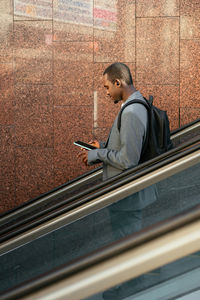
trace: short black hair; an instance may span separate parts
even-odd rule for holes
[[[121,79],[125,81],[127,85],[129,85],[133,84],[132,76],[129,68],[127,65],[119,62],[116,62],[107,67],[104,72],[103,75],[107,74],[108,75],[108,79],[114,84],[115,80],[117,79]]]

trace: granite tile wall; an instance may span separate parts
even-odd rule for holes
[[[120,108],[119,104],[114,106],[106,96],[103,86],[102,77],[103,70],[112,62],[121,61],[128,64],[132,72],[135,85],[147,98],[149,94],[154,95],[155,103],[168,112],[172,130],[199,117],[200,113],[200,96],[199,86],[200,64],[200,2],[195,0],[82,0],[76,1],[46,0],[1,0],[0,9],[0,147],[1,154],[0,165],[0,212],[10,209],[92,169],[83,166],[77,158],[78,150],[73,144],[74,140],[106,139],[115,116]]]

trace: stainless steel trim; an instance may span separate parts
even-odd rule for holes
[[[102,170],[98,170],[98,171],[81,179],[77,182],[75,182],[71,184],[59,189],[59,190],[53,192],[49,195],[47,195],[43,197],[35,202],[29,204],[27,208],[27,206],[20,208],[20,210],[17,210],[12,212],[8,215],[6,215],[0,219],[0,225],[6,221],[10,220],[11,219],[15,216],[19,216],[25,211],[27,214],[34,206],[38,206],[41,203],[45,204],[44,203],[49,201],[53,198],[59,195],[60,196],[67,191],[69,191],[73,189],[75,186],[78,190],[78,186],[90,180],[91,179],[101,175],[102,174]]]
[[[190,126],[190,127],[184,129],[180,131],[175,134],[171,135],[171,138],[172,140],[185,134],[199,127],[200,127],[200,122],[199,122],[195,124]]]
[[[87,269],[40,290],[20,299],[27,300],[63,300],[68,299],[73,300],[84,299],[95,294],[103,291],[116,285],[141,275],[145,273],[200,250],[200,221],[197,221],[189,225],[185,226],[165,235],[155,239],[141,246],[125,251],[121,254],[113,258],[110,258],[103,262],[97,264],[88,268]]]
[[[78,188],[79,185],[85,183],[91,179],[99,176],[102,175],[103,171],[102,169],[99,170],[75,182],[54,192],[53,192],[49,195],[47,195],[43,197],[35,202],[29,204],[27,208],[27,206],[20,208],[20,210],[17,210],[12,212],[8,215],[6,215],[0,219],[0,225],[5,222],[10,220],[11,219],[15,216],[19,216],[25,212],[27,213],[28,212],[34,207],[39,205],[40,203],[44,203],[59,195],[60,196],[67,191],[69,191],[75,187]],[[193,125],[188,128],[184,129],[177,133],[172,135],[171,138],[172,140],[178,137],[195,129],[199,127],[200,126],[200,122]]]
[[[74,221],[98,210],[112,203],[130,195],[146,187],[156,183],[185,169],[195,164],[200,162],[200,150],[195,151],[195,152],[173,162],[168,165],[163,167],[129,183],[97,198],[84,204],[83,205],[53,219],[37,227],[7,241],[0,246],[0,255],[12,249],[20,246],[23,244],[35,239],[56,229],[64,225],[70,224]]]
[[[176,299],[183,300],[200,299],[199,281],[200,275],[200,267],[192,270],[189,270],[185,273],[179,275],[174,278],[174,277],[166,280],[166,281],[156,284],[152,287],[150,287],[139,292],[135,294],[134,295],[134,300],[157,299],[155,298],[159,297],[159,299]],[[198,293],[199,297],[195,297]],[[130,299],[131,298],[127,298],[127,300]],[[182,296],[185,295],[186,297]]]

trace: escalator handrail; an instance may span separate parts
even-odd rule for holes
[[[99,190],[95,189],[95,190],[92,194],[84,196],[80,199],[77,199],[76,196],[71,198],[67,205],[56,210],[55,209],[50,212],[48,211],[46,215],[42,214],[42,218],[36,219],[29,223],[24,222],[24,228],[23,226],[15,228],[12,232],[10,228],[6,228],[4,232],[3,230],[0,239],[0,241],[3,242],[36,226],[38,226],[45,222],[46,222],[73,209],[83,205],[85,203],[89,202],[98,197],[115,189],[120,187],[129,182],[138,179],[138,178],[147,174],[159,168],[164,166],[169,163],[174,161],[199,149],[200,148],[200,144],[199,144],[182,152],[179,152],[173,156],[168,157],[166,160],[159,161],[159,163],[151,165],[148,169],[144,168],[139,172],[134,172],[132,175],[130,170],[125,172],[122,177],[122,175],[115,176],[118,178],[111,179],[106,182],[106,187],[102,188],[102,184],[100,184]],[[198,138],[198,143],[200,140]],[[174,150],[169,150],[172,152]]]
[[[197,119],[187,124],[183,125],[180,127],[171,131],[171,135],[175,135],[181,131],[182,131],[189,128],[190,127],[194,127],[192,126],[200,122],[200,118]]]
[[[157,163],[159,160],[164,159],[168,156],[173,155],[175,152],[180,151],[185,147],[189,146],[190,145],[197,140],[198,142],[198,137],[194,138],[187,142],[180,145],[175,148],[156,157],[155,158],[148,161],[128,170],[126,170],[120,174],[119,175],[107,180],[106,183],[109,184],[119,177],[123,177],[125,173],[126,174],[140,171],[144,168],[146,168],[152,164]],[[84,195],[93,191],[94,187],[87,189],[83,192],[77,194],[73,197],[70,197],[68,201],[64,200],[65,203],[72,201],[71,199],[75,200]],[[38,214],[39,215],[40,215],[47,212],[47,210],[51,211],[57,207],[61,206],[63,202],[64,201],[58,201],[60,202],[56,204],[52,207],[41,210]],[[0,218],[0,224],[1,228],[9,222],[9,220],[12,216],[8,215],[3,216],[5,217]],[[105,185],[105,181],[97,185],[95,185],[95,189],[101,188]],[[26,213],[23,219],[21,218],[20,224],[26,221]],[[34,216],[32,210],[30,210],[31,214],[31,220]],[[17,221],[15,218],[15,226],[17,226]],[[34,210],[35,205],[31,208]],[[1,232],[0,230],[0,234],[1,236]]]
[[[171,156],[187,147],[191,146],[191,145],[200,141],[200,136],[199,136],[195,138],[194,138],[189,141],[184,143],[173,149],[157,157],[137,166],[133,168],[126,170],[118,175],[107,180],[101,183],[100,183],[94,187],[89,188],[82,192],[73,196],[66,200],[54,204],[54,206],[43,210],[39,212],[35,217],[33,214],[29,220],[31,220],[36,217],[45,214],[54,210],[57,209],[65,204],[72,202],[87,195],[88,194],[95,192],[95,195],[98,189],[101,189],[108,185],[110,189],[112,183],[130,174],[134,174],[134,179],[138,177],[141,171],[145,169],[145,170],[150,166],[156,164],[157,167],[159,167],[159,163],[163,160]],[[19,225],[20,225],[26,222],[27,220],[24,215],[24,219],[20,219]],[[5,231],[1,229],[0,231],[0,235]],[[6,231],[8,230],[7,223],[6,225]],[[17,223],[16,220],[14,226],[18,224]],[[2,228],[2,219],[0,223],[1,225]]]
[[[134,233],[118,241],[112,243],[100,249],[94,251],[86,255],[74,260],[69,263],[63,265],[22,284],[10,290],[6,291],[1,294],[1,299],[4,300],[20,299],[25,296],[40,289],[44,288],[52,284],[75,275],[76,274],[83,271],[92,266],[99,264],[117,256],[131,249],[145,245],[159,237],[166,235],[176,230],[181,228],[186,227],[191,224],[200,219],[200,205],[196,205],[185,212],[180,213],[166,220],[157,223],[136,233]]]
[[[33,205],[35,206],[37,202],[37,201],[41,200],[45,197],[51,196],[51,195],[60,190],[65,189],[71,185],[72,185],[77,182],[77,183],[85,178],[86,178],[99,171],[102,170],[102,167],[98,167],[71,180],[53,189],[38,196],[23,203],[18,206],[11,209],[2,213],[0,213],[0,220],[3,220],[3,218],[9,215],[17,212],[18,210],[26,208],[28,206]],[[171,136],[172,136],[190,127],[191,127],[199,122],[200,122],[200,118],[180,127],[172,131],[171,132]]]
[[[62,188],[72,184],[73,183],[79,180],[80,180],[86,176],[88,176],[102,169],[102,167],[100,167],[93,170],[92,171],[82,175],[83,176],[78,177],[71,181],[56,188],[48,192],[43,194],[36,198],[34,198],[12,209],[2,214],[0,214],[0,226],[2,226],[5,221],[9,218],[11,213],[11,217],[13,212],[17,212],[17,210],[26,208],[26,206],[30,206],[32,203],[35,207],[35,203],[37,206],[37,201],[61,189]],[[135,172],[139,169],[144,166],[144,167],[148,165],[152,160],[148,161],[135,167],[134,168],[133,172],[134,170]],[[166,153],[163,154],[166,155]],[[79,198],[79,193],[78,196]],[[157,157],[156,158],[157,160]]]
[[[86,177],[88,177],[93,174],[101,170],[102,168],[103,167],[98,167],[77,177],[67,182],[52,189],[51,190],[41,194],[40,195],[25,202],[17,206],[2,213],[0,213],[0,220],[1,220],[8,215],[13,213],[14,212],[32,204],[36,204],[37,201],[46,197],[49,195],[53,194],[59,190],[60,190],[74,184],[75,182],[80,181]]]

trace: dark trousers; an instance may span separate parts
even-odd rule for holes
[[[114,209],[111,207],[109,210],[110,218],[111,220],[112,234],[114,241],[116,241],[142,229],[142,210],[123,211]],[[108,300],[120,300],[125,298],[129,296],[135,292],[139,287],[140,289],[143,283],[143,279],[141,275],[141,277],[134,279],[112,288],[108,290],[103,293],[103,299]]]
[[[111,220],[112,234],[115,241],[116,241],[131,234],[140,230],[141,230],[142,226],[142,210],[122,211],[118,210],[114,210],[111,208],[109,208],[110,220]]]

